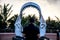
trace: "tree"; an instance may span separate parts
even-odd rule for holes
[[[47,32],[52,33],[50,32],[55,33],[56,33],[57,30],[60,30],[60,23],[59,18],[56,17],[58,21],[54,20],[51,20],[49,16],[47,21],[46,19],[47,27]]]
[[[2,29],[0,30],[1,32],[7,32],[7,29],[11,28],[9,27],[12,24],[13,26],[14,22],[15,22],[17,15],[12,16],[8,21],[7,19],[11,14],[13,12],[13,10],[11,10],[13,5],[12,5],[9,7],[9,4],[6,5],[5,3],[4,6],[2,7],[2,10],[0,15],[0,20],[1,22],[0,23],[1,23],[0,28]],[[9,25],[9,23],[11,24]],[[9,7],[9,8],[8,7]],[[9,25],[9,26],[8,25]],[[12,26],[11,27],[12,27]]]

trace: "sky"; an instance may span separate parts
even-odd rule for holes
[[[32,7],[27,7],[29,8],[24,9],[22,13],[23,17],[26,17],[30,15],[32,16],[35,15],[35,16],[39,21],[39,16],[40,18],[39,13],[39,12],[36,8]]]
[[[12,17],[14,14],[20,14],[20,10],[23,5],[24,4],[28,2],[34,2],[40,6],[41,10],[41,12],[45,20],[50,16],[52,18],[50,19],[57,20],[55,17],[56,15],[59,19],[60,17],[60,0],[0,0],[0,5],[2,5],[3,6],[4,2],[6,4],[10,3],[9,4],[14,6],[12,8],[13,12],[11,14]]]

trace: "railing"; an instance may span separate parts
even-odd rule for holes
[[[0,40],[12,40],[12,39],[15,35],[15,33],[0,33]],[[55,33],[46,33],[46,37],[48,37],[48,38],[53,40],[57,40],[57,34]]]

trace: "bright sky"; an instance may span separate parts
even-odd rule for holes
[[[42,14],[45,20],[48,18],[49,15],[52,19],[56,20],[55,16],[58,16],[56,17],[60,18],[60,0],[54,0],[56,1],[52,0],[0,0],[0,4],[3,5],[5,3],[9,4],[8,3],[11,5],[13,5],[12,11],[13,9],[12,15],[17,14],[21,13],[20,12],[20,8],[21,10],[22,5],[28,2],[34,2],[38,4],[40,6]]]
[[[34,14],[37,19],[39,19],[40,15],[39,17],[39,12],[36,8],[32,7],[29,7],[25,9],[22,13],[24,17],[29,15],[33,16]]]

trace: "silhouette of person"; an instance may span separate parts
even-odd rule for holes
[[[35,26],[34,25],[34,19],[32,18],[29,19],[30,23],[30,24],[24,28],[23,29],[23,35],[25,38],[25,40],[38,40],[40,32],[39,33],[39,28]]]

